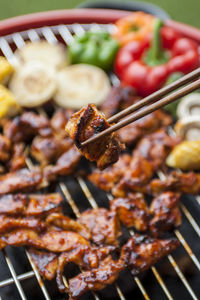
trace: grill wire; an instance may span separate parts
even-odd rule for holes
[[[200,256],[199,247],[195,248],[195,242],[198,246],[200,236],[200,228],[197,222],[198,214],[200,214],[200,196],[187,198],[180,205],[183,216],[183,223],[180,229],[176,229],[174,233],[181,243],[182,247],[181,251],[187,259],[190,259],[189,263],[193,267],[197,285],[191,285],[191,276],[186,276],[180,267],[181,263],[179,250],[175,251],[176,257],[169,255],[164,265],[165,269],[170,269],[170,264],[174,271],[170,281],[168,275],[164,274],[167,279],[163,281],[163,270],[162,266],[158,268],[153,266],[147,276],[134,277],[129,273],[122,284],[119,279],[112,287],[113,293],[110,299],[119,299],[123,300],[130,299],[141,299],[167,299],[171,300],[176,299],[192,299],[196,300],[200,299],[200,289],[198,285],[200,266],[198,258]],[[2,251],[3,256],[0,262],[3,270],[2,263],[8,266],[8,271],[4,273],[0,271],[0,300],[15,299],[44,299],[48,300],[53,299],[66,299],[66,295],[62,296],[53,292],[49,287],[49,283],[43,282],[27,250],[14,249],[8,248]],[[44,39],[53,44],[59,41],[69,44],[73,39],[73,33],[80,35],[86,30],[90,29],[94,31],[103,29],[109,31],[113,30],[114,26],[110,24],[107,25],[103,24],[74,24],[70,25],[61,25],[36,29],[31,29],[25,32],[16,33],[0,38],[0,49],[2,53],[11,63],[16,63],[11,45],[15,48],[21,48],[27,40],[34,41]],[[83,205],[80,201],[80,193],[76,201],[74,196],[72,195],[77,188],[81,190],[82,195],[86,198],[90,207],[97,208],[98,204],[97,197],[94,197],[94,189],[89,182],[80,177],[76,177],[71,184],[71,179],[64,180],[58,184],[58,188],[63,195],[67,205],[77,218],[83,209]],[[29,265],[28,270],[18,275],[15,270],[15,266],[20,267],[22,262],[17,259],[18,255],[23,262]],[[104,293],[92,293],[91,299],[101,300],[106,298]],[[128,281],[128,275],[132,285],[132,291],[127,292],[123,285]],[[191,233],[191,237],[187,234],[187,238],[194,249],[193,251],[183,235],[182,231]],[[114,85],[118,83],[118,79],[113,75],[111,75],[111,80]],[[113,198],[109,193],[102,196],[109,201]],[[27,162],[28,169],[33,167],[32,162],[28,157]],[[160,170],[157,175],[160,179],[165,179],[165,176]],[[193,213],[188,209],[188,202],[192,202],[192,207]],[[25,284],[29,279],[29,290],[24,288]],[[152,293],[152,285],[157,286],[156,292]],[[38,285],[41,289],[36,297],[34,289],[38,292]],[[75,205],[79,198],[79,206]],[[135,233],[131,229],[129,235]],[[150,277],[151,285],[147,284]],[[185,223],[185,228],[181,229]],[[89,299],[87,295],[84,299]],[[43,110],[39,113],[45,113]],[[173,134],[172,128],[170,133]],[[67,277],[65,281],[67,285]],[[6,289],[6,292],[2,292]]]

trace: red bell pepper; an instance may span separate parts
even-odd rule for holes
[[[166,82],[170,75],[175,72],[181,72],[185,74],[193,70],[199,66],[199,62],[198,45],[190,39],[180,36],[177,32],[170,28],[166,27],[162,27],[162,21],[156,18],[154,26],[154,33],[151,43],[148,39],[141,41],[133,41],[127,44],[120,49],[117,55],[115,63],[115,70],[122,82],[122,84],[131,86],[135,88],[139,95],[146,96],[161,88]]]

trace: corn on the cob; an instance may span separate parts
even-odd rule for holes
[[[19,104],[16,101],[14,96],[13,95],[7,88],[0,84],[0,118],[2,118],[6,116],[12,116],[18,112],[20,108]]]
[[[5,57],[1,56],[0,57],[0,83],[5,84],[7,83],[8,79],[14,70],[13,66],[9,63]]]
[[[166,162],[168,166],[176,168],[180,168],[180,169],[185,171],[192,170],[196,170],[200,169],[200,140],[196,141],[185,141],[176,146],[167,158]]]

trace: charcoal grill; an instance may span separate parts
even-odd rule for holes
[[[200,197],[185,196],[181,203],[181,207],[183,218],[182,226],[174,231],[174,235],[179,239],[181,246],[173,253],[154,266],[147,272],[138,276],[133,277],[128,270],[124,271],[114,285],[108,287],[102,292],[86,294],[82,299],[94,299],[98,300],[107,299],[144,299],[148,300],[153,299],[167,299],[171,300],[176,299],[191,299],[196,300],[200,299],[200,261],[200,226],[199,218],[200,214]],[[55,13],[53,18],[49,17],[53,14],[51,12],[47,18],[42,15],[37,15],[36,19],[27,17],[17,18],[13,20],[0,22],[0,32],[3,36],[0,37],[0,49],[2,53],[10,62],[14,62],[13,51],[17,48],[21,48],[27,40],[36,41],[40,39],[44,39],[51,43],[62,42],[68,44],[73,40],[73,34],[81,35],[86,30],[105,30],[110,31],[114,29],[113,21],[117,18],[127,13],[109,11],[105,11],[104,17],[95,10],[82,10],[81,13],[72,13],[71,17],[65,17],[66,23],[63,18],[64,13],[60,13],[61,18]],[[48,300],[53,299],[67,299],[68,295],[60,295],[54,282],[44,282],[40,276],[27,250],[22,248],[8,248],[0,252],[0,263],[1,267],[0,278],[0,300],[35,299],[39,300],[44,299]],[[82,211],[90,207],[95,208],[99,206],[108,206],[108,201],[112,199],[112,196],[101,191],[96,188],[89,182],[80,176],[74,177],[69,177],[61,179],[56,188],[64,197],[65,201],[65,211],[72,216],[78,217]],[[66,285],[71,273],[70,269],[65,272]],[[26,165],[30,168],[34,167],[32,162],[28,157]],[[118,82],[117,78],[111,74],[111,80],[114,85]],[[157,175],[162,179],[165,176],[160,170]],[[135,233],[131,230],[124,235]],[[76,14],[78,16],[72,23],[72,20]],[[189,35],[191,27],[187,32]],[[79,23],[74,23],[77,19]],[[45,21],[47,26],[43,26]],[[43,110],[39,113],[45,113]],[[63,21],[63,25],[59,23]]]

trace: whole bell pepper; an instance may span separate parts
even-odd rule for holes
[[[120,78],[123,84],[134,87],[140,96],[146,96],[161,88],[166,82],[169,76],[175,72],[180,72],[185,74],[193,70],[199,66],[199,62],[198,45],[190,39],[181,36],[171,28],[165,27],[160,19],[155,19],[154,26],[153,37],[151,41],[147,38],[142,41],[133,41],[127,44],[120,49],[116,57],[115,64],[115,71]]]
[[[94,65],[99,67],[105,70],[109,70],[112,68],[115,57],[117,52],[119,48],[118,42],[112,38],[108,32],[98,31],[100,32],[91,32],[89,31],[80,36],[74,36],[74,41],[69,45],[68,50],[68,55],[69,59],[72,64],[82,63]]]

